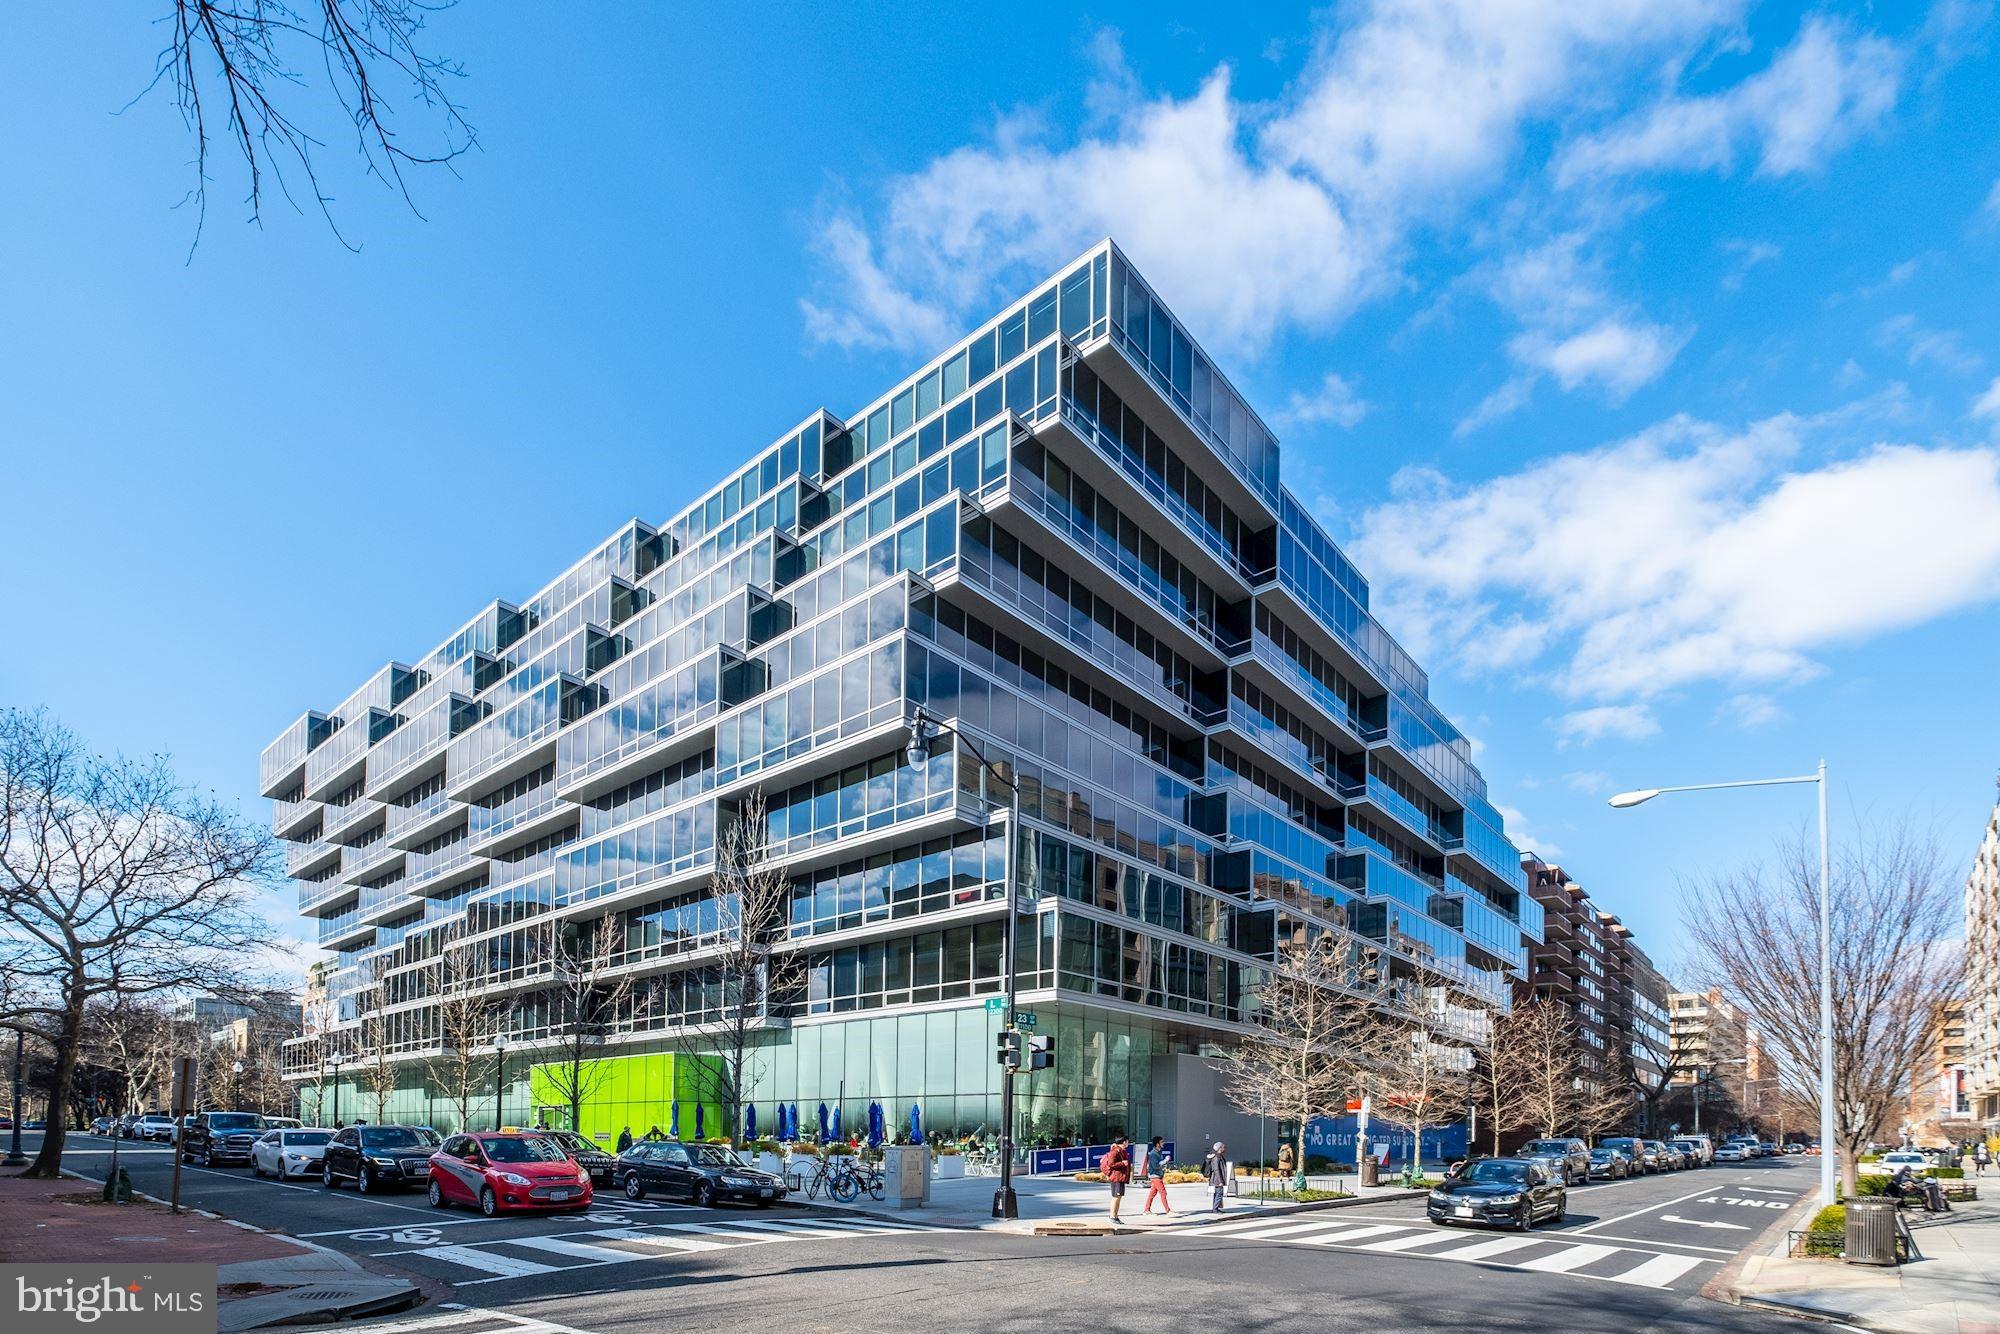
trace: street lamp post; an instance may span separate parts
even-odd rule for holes
[[[11,1084],[11,1105],[10,1112],[11,1128],[9,1152],[4,1160],[0,1160],[0,1166],[17,1167],[28,1165],[22,1147],[22,1104],[24,1077],[23,1032],[16,1028],[16,1043]]]
[[[1016,940],[1019,908],[1017,846],[1021,836],[1020,791],[1018,780],[998,768],[969,737],[953,729],[991,776],[1008,789],[1010,801],[1005,860],[1005,918],[1002,965],[1005,1013],[1004,1028],[1014,1029],[1017,991],[1017,959]],[[1000,1139],[1000,1183],[991,1214],[997,1218],[1011,1219],[1019,1216],[1013,1184],[1013,1122],[1015,1069],[1003,1069]],[[905,759],[914,769],[929,762],[928,741],[943,727],[920,707],[912,715]]]
[[[1667,793],[1812,783],[1817,785],[1819,861],[1819,1005],[1820,1190],[1822,1207],[1835,1202],[1834,1140],[1836,1127],[1833,1019],[1830,937],[1830,863],[1827,765],[1822,759],[1813,775],[1679,786],[1623,792],[1608,799],[1614,808],[1627,809]]]
[[[332,1083],[333,1095],[333,1126],[339,1128],[339,1098],[340,1086],[338,1080],[340,1067],[344,1060],[340,1053],[336,1052],[327,1057],[324,1067]]]
[[[507,1041],[505,1035],[497,1034],[492,1041],[496,1054],[495,1094],[496,1102],[496,1119],[495,1130],[499,1131],[504,1123],[504,1094],[505,1060]]]
[[[240,1103],[240,1082],[244,1067],[243,1062],[239,1059],[232,1061],[231,1070],[230,1103]]]

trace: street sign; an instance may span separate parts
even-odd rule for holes
[[[1004,997],[997,996],[989,998],[985,1001],[984,1008],[989,1012],[1000,1012],[1006,1008],[1006,1001]]]
[[[1037,1023],[1037,1017],[1033,1012],[1017,1011],[1014,1015],[1014,1022],[1018,1027],[1027,1028],[1034,1028]]]

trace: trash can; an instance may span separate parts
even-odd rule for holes
[[[1362,1158],[1359,1164],[1359,1185],[1364,1188],[1377,1186],[1379,1182],[1379,1175],[1380,1165],[1377,1159],[1370,1155]]]
[[[1896,1265],[1897,1202],[1889,1197],[1860,1197],[1847,1201],[1845,1217],[1845,1255],[1849,1263],[1888,1266]]]

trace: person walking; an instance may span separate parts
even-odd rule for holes
[[[1216,1141],[1203,1163],[1202,1171],[1211,1188],[1211,1212],[1218,1213],[1223,1211],[1224,1194],[1228,1177],[1228,1164],[1225,1154],[1225,1144],[1221,1141]]]
[[[1110,1188],[1110,1219],[1114,1224],[1118,1222],[1123,1199],[1131,1177],[1132,1164],[1130,1148],[1126,1135],[1116,1135],[1109,1149],[1100,1161],[1099,1169]]]
[[[629,1150],[632,1146],[634,1139],[631,1129],[628,1125],[622,1129],[617,1141],[616,1150],[621,1154]]]
[[[1141,1214],[1151,1214],[1155,1199],[1159,1202],[1162,1215],[1170,1217],[1172,1212],[1168,1202],[1165,1177],[1169,1167],[1170,1155],[1165,1149],[1163,1137],[1156,1136],[1151,1139],[1146,1155],[1145,1170],[1148,1187]]]
[[[1992,1153],[1987,1142],[1982,1139],[1975,1144],[1972,1155],[1976,1176],[1982,1176],[1992,1158]]]

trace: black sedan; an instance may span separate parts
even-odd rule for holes
[[[385,1188],[427,1184],[431,1174],[431,1156],[440,1148],[440,1138],[428,1127],[385,1125],[352,1125],[337,1132],[326,1146],[321,1160],[323,1184],[331,1190],[343,1179],[355,1180],[357,1190],[364,1194]]]
[[[1566,1189],[1546,1164],[1528,1158],[1477,1159],[1464,1165],[1429,1194],[1426,1207],[1429,1220],[1440,1225],[1462,1223],[1506,1227],[1528,1232],[1537,1221],[1561,1222],[1565,1213]]]
[[[541,1136],[558,1144],[571,1159],[590,1173],[594,1185],[603,1186],[611,1182],[616,1160],[613,1155],[591,1141],[573,1132],[565,1130],[544,1130],[538,1132]]]
[[[778,1177],[749,1167],[727,1146],[650,1139],[637,1143],[617,1157],[613,1170],[628,1199],[639,1200],[652,1193],[681,1198],[699,1207],[730,1199],[763,1207],[785,1197],[786,1187]]]
[[[1632,1162],[1623,1152],[1607,1147],[1600,1147],[1590,1150],[1590,1166],[1589,1175],[1592,1179],[1621,1180],[1629,1178],[1635,1172]]]

